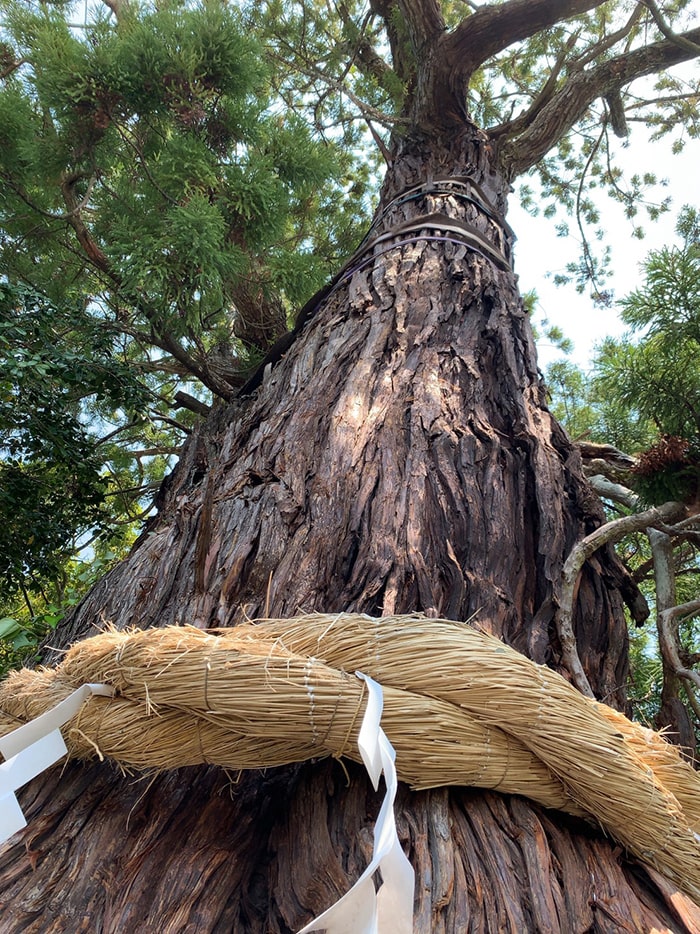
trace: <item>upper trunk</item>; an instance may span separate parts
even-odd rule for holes
[[[94,624],[229,626],[247,616],[347,610],[381,614],[416,611],[475,621],[534,659],[560,667],[560,650],[553,624],[560,570],[572,545],[601,521],[600,511],[582,476],[578,456],[547,411],[528,320],[508,264],[512,244],[504,219],[507,185],[490,164],[490,150],[476,129],[457,138],[406,136],[397,144],[371,237],[253,397],[218,409],[190,442],[164,496],[162,512],[127,560],[97,585],[61,634],[62,645],[93,631]],[[8,908],[3,930],[291,931],[299,927],[344,891],[363,868],[375,801],[362,772],[351,768],[349,785],[339,764],[314,764],[261,774],[249,773],[224,795],[225,776],[210,770],[159,777],[144,791],[102,767],[67,769],[55,800],[34,786],[26,795],[31,829],[8,846],[0,860],[0,886]],[[404,789],[397,807],[399,829],[416,870],[416,931],[551,931],[684,929],[671,887],[659,886],[589,828],[520,801],[480,791],[444,790],[414,794]],[[596,694],[622,706],[626,675],[626,633],[619,590],[625,580],[612,552],[605,551],[585,570],[578,592],[576,629],[583,666]],[[479,187],[468,189],[458,180],[467,174]]]
[[[484,255],[484,247],[461,240],[460,229],[445,230],[436,214],[467,223],[509,261],[513,240],[504,219],[507,185],[492,167],[483,137],[475,130],[441,141],[406,136],[398,145],[365,252],[361,249],[280,363],[267,373],[256,397],[220,410],[189,444],[160,515],[130,559],[100,583],[73,622],[71,638],[96,614],[121,626],[193,622],[202,627],[231,625],[246,615],[290,615],[302,610],[351,610],[379,614],[421,611],[456,619],[471,617],[538,661],[557,663],[559,651],[552,627],[557,582],[568,550],[603,518],[581,474],[577,454],[547,411],[529,324],[512,273]],[[580,619],[596,620],[581,641],[587,675],[600,696],[621,698],[626,676],[626,641],[620,601],[614,587],[622,573],[610,556],[588,575],[579,592]],[[430,216],[429,226],[382,238],[400,225]],[[467,175],[479,186],[469,191],[458,181]],[[153,573],[160,556],[167,556],[166,569]],[[412,190],[425,181],[432,190]]]

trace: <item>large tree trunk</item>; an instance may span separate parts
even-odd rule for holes
[[[577,455],[546,409],[530,329],[512,273],[466,245],[428,230],[399,247],[387,239],[354,264],[250,399],[219,408],[190,442],[169,485],[160,515],[127,560],[97,585],[60,636],[66,645],[107,621],[121,627],[191,623],[201,627],[234,625],[246,616],[351,610],[380,615],[412,611],[477,622],[535,660],[562,669],[554,618],[559,574],[570,547],[602,520],[599,508],[582,476]],[[72,765],[32,784],[23,797],[30,826],[0,854],[3,931],[293,932],[345,892],[367,863],[377,801],[363,770],[329,761],[233,777],[213,769],[184,770],[137,782],[105,765]],[[586,825],[515,798],[468,788],[414,793],[403,787],[397,805],[398,829],[416,871],[416,932],[690,930],[674,891]],[[399,144],[383,190],[379,234],[417,216],[440,212],[468,222],[507,255],[503,226],[470,201],[436,194],[394,201],[397,194],[432,177],[472,175],[502,213],[507,188],[490,163],[490,151],[476,130],[449,141],[406,136]],[[628,667],[621,595],[628,583],[610,551],[588,565],[577,593],[576,632],[583,666],[597,695],[622,708]]]

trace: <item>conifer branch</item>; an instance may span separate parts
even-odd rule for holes
[[[481,65],[494,55],[517,42],[527,39],[544,29],[557,23],[602,5],[601,0],[570,0],[566,3],[559,0],[511,0],[502,4],[481,7],[462,21],[458,27],[445,38],[445,49],[453,70],[453,83],[457,83],[457,77],[467,78]]]
[[[520,175],[539,161],[586,112],[594,100],[619,90],[634,80],[691,59],[697,55],[667,39],[614,57],[589,70],[575,72],[534,118],[526,130],[503,145],[500,156],[503,164],[511,177]],[[684,34],[691,43],[700,42],[700,28]]]

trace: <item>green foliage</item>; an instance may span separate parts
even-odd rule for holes
[[[289,298],[289,307],[313,293],[327,277],[329,256],[336,263],[353,245],[333,239],[339,215],[356,215],[356,204],[344,194],[351,160],[338,146],[318,140],[307,122],[275,103],[263,48],[236,8],[217,3],[173,3],[162,9],[130,3],[119,23],[99,14],[81,30],[68,25],[62,9],[17,2],[5,3],[5,39],[19,66],[7,76],[0,94],[0,172],[5,182],[0,198],[0,261],[11,280],[28,282],[56,301],[76,291],[101,301],[125,330],[152,332],[151,339],[169,353],[174,339],[196,360],[206,354],[212,329],[228,328],[232,355],[243,348],[235,343],[235,306],[241,284]],[[289,247],[302,244],[295,265],[288,262]],[[320,211],[329,213],[330,225],[317,223]],[[192,366],[200,377],[204,368]]]
[[[640,629],[632,628],[629,632],[630,680],[628,687],[628,696],[634,719],[650,727],[654,726],[655,718],[661,706],[661,695],[663,684],[663,668],[656,643],[656,635],[654,631],[654,623],[648,623]]]
[[[206,402],[204,387],[225,396],[286,324],[284,318],[318,289],[360,238],[369,181],[368,162],[353,171],[350,147],[325,138],[280,98],[280,80],[259,17],[255,30],[241,9],[216,2],[125,5],[118,22],[105,8],[93,10],[84,26],[76,26],[77,11],[66,5],[7,0],[2,1],[0,109],[0,487],[0,613],[21,626],[8,636],[15,661],[86,587],[92,568],[104,569],[104,554],[118,554],[128,547],[196,417],[173,401],[180,388]],[[267,322],[265,305],[282,308],[280,321]],[[251,308],[261,319],[260,328],[250,328]]]
[[[686,206],[678,218],[677,229],[681,242],[650,253],[643,266],[644,284],[620,301],[621,317],[631,328],[622,339],[607,338],[598,345],[591,375],[586,374],[567,360],[552,364],[547,368],[546,380],[552,396],[552,409],[573,437],[586,436],[595,441],[610,443],[630,453],[638,453],[659,443],[663,437],[678,437],[687,441],[690,454],[700,447],[700,245],[698,212]]]
[[[0,679],[10,670],[25,665],[33,665],[39,662],[39,651],[43,642],[48,639],[70,609],[76,605],[87,590],[122,557],[126,541],[112,543],[115,547],[97,539],[93,552],[83,560],[72,558],[66,561],[61,569],[61,578],[53,582],[43,580],[41,591],[30,596],[26,593],[14,598],[6,593],[0,598]]]
[[[550,408],[552,413],[574,439],[582,437],[590,438],[595,432],[595,425],[600,416],[592,399],[588,379],[582,370],[567,360],[561,360],[552,363],[547,367],[546,376],[547,387],[550,395]]]
[[[682,152],[687,140],[699,137],[698,80],[687,70],[678,74],[666,71],[653,76],[639,93],[623,87],[618,101],[625,116],[629,138],[621,142],[615,136],[609,101],[604,94],[593,100],[579,118],[575,133],[565,134],[520,183],[519,194],[524,207],[534,215],[539,213],[568,225],[568,219],[574,216],[581,246],[580,257],[573,259],[555,279],[560,283],[574,282],[580,292],[589,291],[595,301],[605,306],[611,299],[604,286],[610,269],[611,255],[600,213],[606,196],[619,204],[630,223],[631,236],[643,238],[645,227],[670,209],[670,198],[662,191],[667,181],[652,168],[625,176],[620,166],[620,150],[635,145],[638,124],[646,127],[652,139],[673,135],[672,152]],[[656,28],[646,7],[608,1],[585,14],[573,17],[488,61],[470,88],[470,103],[480,125],[491,127],[493,134],[525,132],[537,118],[539,108],[581,72],[623,56],[644,44]],[[695,26],[690,3],[664,4],[663,14],[668,26],[678,32]]]
[[[83,400],[98,397],[103,404],[134,413],[145,406],[144,391],[127,365],[114,356],[114,333],[103,323],[76,307],[57,308],[33,291],[0,284],[0,524],[0,591],[11,593],[22,585],[31,591],[35,580],[56,577],[72,548],[75,536],[102,523],[105,515],[102,507],[107,485],[102,472],[103,461],[81,417]],[[87,360],[81,346],[84,340],[90,341],[90,356]]]
[[[642,460],[636,482],[639,491],[649,502],[693,498],[700,482],[700,259],[699,218],[696,210],[686,206],[680,215],[677,230],[682,241],[680,246],[670,246],[651,253],[644,264],[645,284],[621,301],[621,317],[631,328],[631,333],[622,341],[606,340],[600,348],[595,364],[595,393],[627,412],[629,440],[635,442],[635,450],[645,446],[651,450]],[[671,443],[673,438],[681,439],[678,444]]]

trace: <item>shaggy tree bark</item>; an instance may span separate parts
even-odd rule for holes
[[[533,1],[485,8],[446,38],[436,2],[400,3],[424,60],[411,105],[413,128],[396,141],[368,249],[362,249],[251,396],[217,407],[190,440],[161,497],[161,510],[128,558],[97,585],[54,641],[57,650],[103,626],[230,626],[247,617],[345,609],[380,615],[414,611],[475,622],[537,661],[566,672],[554,622],[564,561],[574,545],[602,523],[601,506],[582,475],[579,455],[547,411],[529,324],[509,264],[513,247],[504,216],[511,171],[487,137],[463,119],[461,88],[482,57],[566,15],[598,4]],[[189,769],[136,781],[105,764],[67,766],[30,785],[22,799],[30,825],[0,851],[2,932],[123,931],[292,932],[345,892],[367,863],[378,802],[362,769],[329,761],[231,777],[213,769]],[[699,930],[700,917],[690,902],[587,825],[493,791],[454,788],[415,793],[403,787],[396,806],[399,833],[416,872],[415,931],[428,932]],[[609,545],[592,556],[579,577],[572,624],[582,668],[596,696],[623,709],[628,644],[621,597],[635,592]],[[519,163],[542,146],[540,124]],[[488,199],[453,182],[468,175]],[[388,22],[395,62],[406,60]],[[389,13],[394,3],[376,1],[374,8]]]
[[[189,443],[167,491],[161,512],[128,559],[98,584],[61,636],[64,645],[102,624],[230,626],[247,615],[289,615],[301,610],[355,610],[377,614],[417,610],[476,622],[540,662],[562,667],[553,618],[563,561],[573,545],[601,522],[600,510],[581,474],[578,456],[546,410],[530,330],[512,274],[445,231],[425,229],[382,242],[357,259],[251,399],[217,409]],[[190,770],[139,781],[118,776],[109,765],[71,766],[25,792],[29,829],[6,846],[0,862],[4,931],[293,931],[337,898],[360,873],[368,856],[377,801],[362,770],[331,762],[232,777],[213,770]],[[459,789],[414,793],[404,788],[398,807],[400,833],[416,870],[415,931],[551,931],[684,929],[679,912],[691,910],[587,826],[496,793]],[[507,256],[510,248],[504,223],[452,190],[394,198],[429,177],[471,175],[502,210],[506,184],[494,170],[481,134],[470,130],[439,145],[418,135],[403,140],[384,189],[376,235],[414,218],[439,212],[469,223]],[[584,670],[597,695],[622,707],[626,674],[626,634],[619,591],[624,573],[607,550],[586,567],[578,589],[574,626]]]

